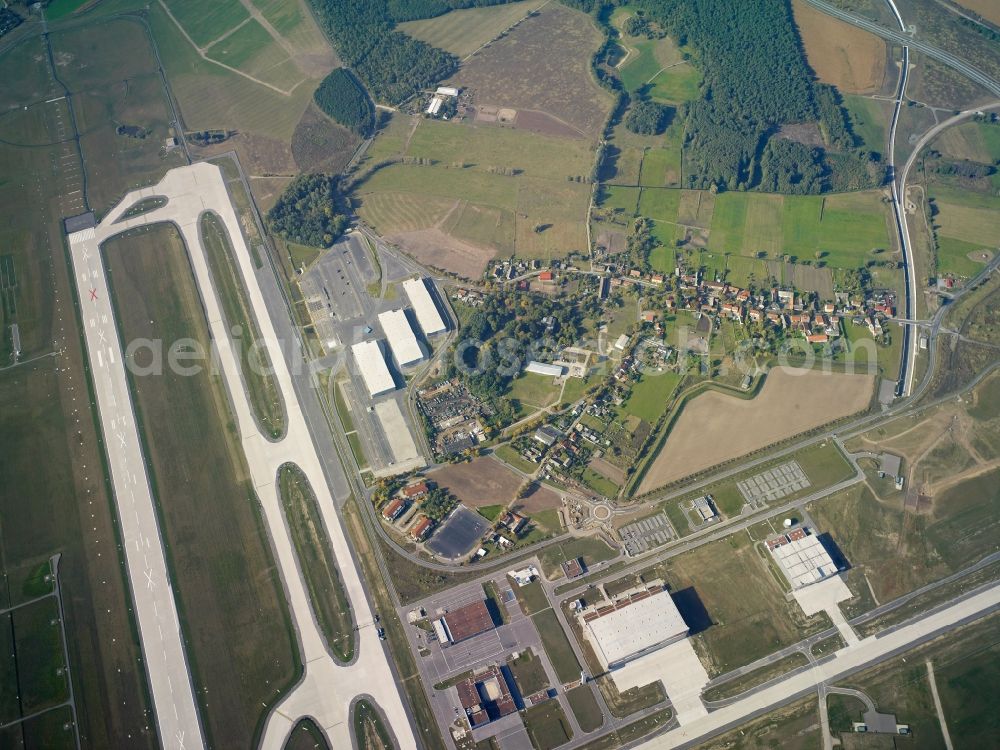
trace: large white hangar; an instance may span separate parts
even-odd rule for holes
[[[404,310],[400,309],[379,313],[378,319],[394,356],[400,367],[405,367],[424,359],[424,353],[419,344]]]
[[[620,598],[610,605],[602,606],[584,614],[585,633],[602,663],[610,671],[685,637],[689,630],[668,591],[659,585]]]
[[[428,336],[445,331],[446,326],[429,291],[426,280],[422,278],[410,279],[403,282],[403,287],[410,301],[418,322],[424,334]]]
[[[381,347],[377,341],[364,341],[352,345],[351,350],[371,398],[391,391],[396,388],[395,382],[389,370]]]

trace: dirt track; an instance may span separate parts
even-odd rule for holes
[[[875,375],[851,375],[777,368],[770,372],[760,393],[753,400],[745,400],[716,391],[709,391],[694,398],[679,417],[663,449],[655,459],[638,489],[638,494],[645,493],[688,475],[740,456],[834,420],[862,411],[871,401]]]

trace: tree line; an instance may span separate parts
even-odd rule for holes
[[[453,55],[394,29],[397,22],[436,16],[455,8],[500,4],[508,0],[310,0],[319,24],[330,39],[345,66],[353,70],[376,100],[398,104],[420,90],[435,84],[456,70],[458,59]]]

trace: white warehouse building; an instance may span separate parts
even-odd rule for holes
[[[410,301],[418,322],[425,335],[429,336],[446,330],[446,326],[431,295],[423,278],[404,280],[403,287]]]
[[[395,359],[400,367],[405,367],[420,361],[424,358],[424,353],[419,344],[404,310],[400,309],[379,313],[378,318]]]
[[[395,389],[396,385],[386,363],[384,355],[378,341],[364,341],[352,345],[351,350],[371,398],[386,393]]]
[[[602,663],[610,671],[687,636],[689,629],[668,591],[661,589],[647,591],[616,601],[614,605],[600,608],[584,616],[584,632]]]

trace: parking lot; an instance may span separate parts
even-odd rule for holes
[[[748,503],[759,506],[782,498],[810,486],[810,482],[796,461],[790,461],[737,483],[737,487]]]
[[[445,522],[426,545],[431,551],[440,556],[450,559],[456,559],[465,555],[472,551],[489,527],[489,523],[480,515],[464,506],[460,505]]]
[[[344,237],[319,257],[300,279],[300,286],[318,335],[325,348],[329,349],[341,343],[350,343],[347,331],[338,328],[343,324],[364,325],[366,320],[374,318],[374,302],[367,292],[367,285],[378,279],[363,239],[357,235],[352,234]]]
[[[675,532],[665,514],[661,513],[637,521],[622,527],[619,531],[626,553],[631,556],[643,553],[650,549],[664,544],[676,536]]]

